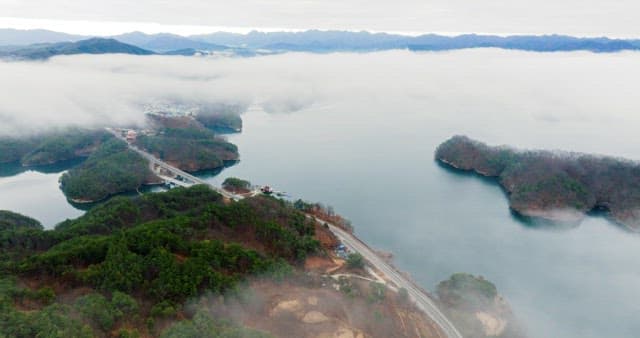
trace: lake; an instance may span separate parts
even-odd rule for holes
[[[69,161],[54,165],[35,168],[24,168],[18,163],[0,164],[0,209],[9,210],[33,217],[43,223],[46,227],[50,227],[68,218],[75,218],[83,215],[84,211],[70,204],[59,188],[58,178],[68,169],[80,163],[80,161]]]
[[[328,204],[353,222],[358,236],[374,247],[393,252],[396,265],[411,274],[425,288],[433,290],[438,282],[459,271],[485,276],[506,297],[532,337],[636,337],[640,329],[640,272],[635,259],[640,256],[640,236],[626,231],[599,216],[589,217],[577,228],[558,228],[520,223],[510,212],[504,193],[493,181],[443,168],[432,159],[437,144],[458,133],[493,144],[508,144],[519,147],[570,150],[640,159],[640,147],[636,146],[640,106],[634,92],[640,85],[640,53],[601,54],[581,53],[530,53],[487,49],[437,53],[414,53],[399,51],[368,54],[291,55],[220,61],[233,67],[246,66],[247,70],[268,68],[268,75],[286,77],[292,86],[283,86],[282,92],[291,91],[291,96],[270,93],[263,97],[256,93],[253,98],[268,110],[255,109],[244,114],[244,132],[227,137],[240,148],[241,162],[207,179],[216,184],[230,176],[245,178],[256,184],[267,184],[294,197]],[[63,195],[52,185],[60,174],[44,174],[30,171],[0,178],[0,209],[12,209],[33,216],[48,224],[82,213],[65,204]]]

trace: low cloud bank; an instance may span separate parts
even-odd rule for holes
[[[223,105],[246,107],[255,102],[264,106],[267,111],[283,111],[300,109],[313,102],[307,86],[298,84],[296,80],[277,76],[279,70],[269,69],[252,73],[243,70],[242,62],[234,60],[213,60],[177,57],[140,57],[119,55],[115,56],[79,56],[55,58],[47,62],[0,62],[0,136],[16,136],[40,132],[51,128],[71,126],[101,127],[107,125],[141,124],[144,120],[144,113],[150,109],[178,104],[184,107],[198,107],[202,110],[216,109]]]
[[[294,112],[314,105],[343,104],[340,109],[364,112],[419,112],[427,114],[456,114],[470,123],[517,118],[550,124],[580,121],[595,123],[605,121],[638,122],[637,105],[629,103],[630,89],[637,87],[640,69],[634,65],[636,54],[596,55],[588,53],[565,53],[543,54],[485,49],[435,53],[415,53],[400,51],[360,54],[339,53],[322,55],[296,53],[252,58],[214,58],[114,55],[85,55],[57,57],[45,62],[0,62],[0,135],[14,135],[37,132],[48,128],[72,125],[91,126],[142,123],[145,107],[158,102],[174,102],[207,106],[223,103],[244,106],[258,104],[268,112]]]

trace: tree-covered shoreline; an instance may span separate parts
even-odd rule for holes
[[[578,153],[543,151],[522,151],[504,146],[492,147],[464,136],[455,136],[438,146],[434,157],[442,163],[457,169],[475,172],[486,177],[495,177],[507,193],[511,210],[526,217],[547,219],[552,221],[574,223],[578,222],[591,210],[607,210],[614,221],[624,225],[632,230],[640,230],[640,164],[624,159]]]
[[[116,194],[135,190],[144,184],[151,183],[158,180],[149,168],[148,162],[138,154],[129,149],[125,142],[116,139],[112,139],[105,143],[85,161],[77,167],[62,175],[60,179],[60,187],[67,197],[77,203],[91,203],[105,199]]]
[[[60,162],[81,158],[86,158],[102,144],[112,137],[111,135],[102,130],[96,130],[76,128],[68,128],[61,130],[31,136],[15,137],[4,137],[0,138],[0,163],[20,162],[24,166],[41,166],[54,164]]]
[[[143,149],[161,159],[183,170],[193,172],[203,170],[208,170],[223,167],[227,161],[234,161],[239,158],[238,147],[217,136],[210,130],[203,128],[189,128],[165,128],[159,129],[155,135],[143,135],[137,138],[136,144]]]

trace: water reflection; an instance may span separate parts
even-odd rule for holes
[[[212,169],[198,171],[192,174],[200,178],[206,179],[215,177],[219,175],[222,171],[226,169],[234,166],[240,163],[240,160],[235,160],[231,161],[224,161],[224,163],[223,167],[220,167]]]
[[[583,221],[569,222],[558,222],[536,217],[527,216],[520,213],[509,207],[508,193],[500,183],[498,177],[489,177],[482,175],[470,170],[459,169],[435,160],[436,165],[449,174],[460,177],[475,179],[484,184],[494,186],[498,186],[504,195],[505,208],[509,208],[509,213],[512,219],[516,221],[521,225],[527,228],[550,231],[569,231],[580,226]],[[587,214],[587,217],[596,216],[610,221],[607,210],[593,210]]]
[[[65,161],[52,165],[33,167],[23,167],[18,163],[0,164],[0,209],[15,211],[37,219],[47,228],[51,228],[63,220],[80,216],[84,211],[70,204],[59,187],[59,177],[67,170],[81,163],[81,160]]]
[[[54,164],[37,166],[24,166],[19,162],[4,163],[0,163],[0,177],[9,177],[14,176],[27,171],[33,171],[45,174],[53,174],[60,173],[81,164],[84,160],[82,157],[77,159],[67,160],[58,162]]]
[[[534,229],[552,231],[569,231],[577,228],[581,225],[582,221],[572,222],[556,222],[549,220],[541,218],[527,216],[517,212],[511,208],[509,208],[510,214],[512,218],[523,226],[527,228]]]
[[[133,191],[117,194],[109,197],[103,200],[97,202],[87,203],[77,203],[70,200],[67,200],[70,205],[76,209],[84,211],[88,211],[94,207],[103,203],[117,196],[121,196],[132,197],[140,196],[147,193],[151,193],[164,192],[168,190],[164,185],[155,185],[144,185],[140,187],[135,191]]]
[[[18,162],[12,162],[14,163],[10,163],[0,164],[0,178],[3,177],[9,177],[14,176],[23,172],[27,170],[28,169],[24,167]]]

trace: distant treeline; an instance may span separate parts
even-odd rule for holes
[[[617,158],[576,153],[544,151],[519,151],[505,146],[492,147],[464,136],[456,136],[443,143],[437,148],[435,158],[441,162],[461,170],[471,170],[488,177],[496,177],[508,194],[511,208],[522,215],[549,218],[553,220],[577,220],[585,213],[594,209],[608,210],[614,220],[627,226],[632,229],[640,229],[640,165],[633,161]]]
[[[242,120],[238,113],[232,112],[224,112],[226,113],[204,114],[199,114],[196,116],[196,120],[203,124],[206,127],[218,131],[240,132],[242,130],[243,124]]]
[[[94,151],[101,144],[113,136],[102,130],[92,130],[76,128],[67,129],[45,133],[39,135],[23,137],[4,137],[0,138],[0,163],[20,162],[23,166],[34,166],[47,165],[82,157],[86,157]]]

